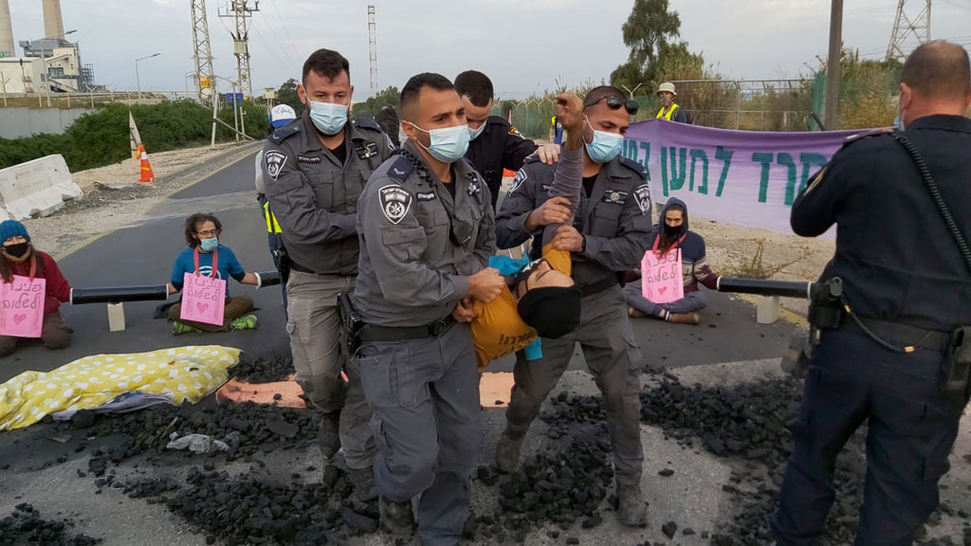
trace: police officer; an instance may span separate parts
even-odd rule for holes
[[[794,444],[779,497],[779,508],[771,524],[778,545],[815,545],[834,500],[834,462],[846,441],[862,423],[867,422],[867,476],[855,545],[911,545],[916,530],[939,504],[938,481],[949,468],[948,459],[966,400],[966,380],[944,389],[942,382],[971,357],[971,256],[964,257],[938,204],[945,204],[954,228],[966,238],[971,234],[971,195],[968,191],[968,174],[971,170],[971,121],[963,116],[971,103],[971,69],[967,52],[958,45],[938,41],[919,46],[905,61],[901,75],[899,106],[905,130],[898,133],[876,132],[851,139],[816,176],[792,206],[791,226],[801,236],[820,236],[836,223],[837,237],[835,256],[820,278],[828,287],[837,286],[831,279],[842,279],[842,293],[827,291],[834,304],[820,308],[825,301],[815,301],[811,317],[815,325],[822,316],[833,321],[822,327],[812,358],[799,417],[791,426]],[[923,157],[932,180],[928,185],[907,145]],[[964,325],[964,354],[947,349],[960,341],[953,331]],[[939,202],[928,188],[933,184],[939,189]]]
[[[541,405],[567,367],[579,341],[588,366],[605,398],[608,430],[613,447],[618,496],[620,500],[619,521],[628,526],[646,525],[646,511],[640,489],[643,456],[640,439],[639,378],[642,361],[628,318],[626,305],[619,281],[625,272],[639,265],[652,230],[650,193],[643,166],[619,156],[630,117],[638,108],[613,86],[601,86],[590,91],[583,103],[587,123],[584,129],[583,188],[574,226],[560,226],[551,244],[557,249],[569,250],[573,256],[573,278],[583,292],[581,324],[573,333],[554,340],[542,339],[543,359],[527,362],[522,352],[518,353],[514,371],[515,383],[507,413],[507,427],[496,448],[496,462],[501,471],[512,472],[518,468],[522,441]],[[547,197],[556,168],[531,159],[517,174],[497,216],[497,241],[499,248],[512,248],[542,231],[544,225],[564,222],[569,212],[565,197]],[[531,255],[539,257],[539,237],[535,237]]]
[[[357,271],[359,248],[356,225],[357,202],[367,178],[391,153],[391,144],[374,121],[347,121],[353,88],[350,84],[348,60],[335,51],[320,49],[309,57],[303,67],[303,79],[296,91],[306,107],[302,118],[274,132],[264,147],[263,169],[268,200],[280,227],[291,265],[287,286],[288,304],[288,332],[298,381],[311,404],[324,412],[320,433],[321,450],[329,467],[342,444],[346,463],[363,491],[369,487],[374,441],[368,426],[369,414],[354,366],[346,366],[338,344],[340,328],[337,306],[337,294],[352,289]],[[342,365],[349,381],[346,387],[341,377]]]
[[[255,185],[258,201],[268,234],[268,245],[271,256],[277,270],[281,272],[281,258],[284,251],[281,232],[279,224],[270,208],[266,193],[266,188],[263,176],[263,150],[259,150],[255,158]],[[268,131],[270,135],[278,129],[290,123],[296,119],[296,114],[291,106],[284,104],[280,104],[273,107],[270,112]],[[281,285],[283,296],[283,303],[285,314],[287,303],[285,275],[281,275]]]
[[[494,220],[488,189],[463,157],[469,140],[463,107],[450,81],[441,75],[425,73],[412,77],[401,91],[402,128],[407,137],[400,156],[384,163],[370,178],[358,206],[358,220],[362,249],[354,301],[365,327],[360,329],[357,356],[366,397],[373,414],[371,424],[379,445],[373,468],[383,526],[397,536],[411,535],[415,526],[411,500],[418,495],[418,532],[425,546],[456,545],[467,517],[471,498],[470,475],[477,461],[480,441],[478,374],[469,324],[455,322],[472,320],[455,309],[464,297],[488,301],[498,296],[504,281],[487,263],[495,248]]]
[[[455,86],[465,108],[471,141],[466,157],[477,171],[481,173],[490,189],[493,210],[496,206],[504,169],[515,171],[522,167],[527,157],[536,152],[544,163],[551,164],[558,158],[559,146],[554,144],[539,147],[531,140],[524,138],[518,130],[502,117],[490,115],[493,102],[494,90],[491,80],[481,72],[470,70],[457,75]]]

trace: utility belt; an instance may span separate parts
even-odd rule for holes
[[[353,303],[348,293],[343,292],[338,295],[338,308],[342,331],[349,356],[353,356],[362,343],[367,342],[402,341],[439,337],[457,323],[452,315],[425,325],[412,327],[390,327],[368,324],[362,321],[354,308]]]
[[[847,303],[840,278],[836,277],[822,283],[814,291],[809,315],[810,329],[810,354],[813,346],[820,343],[820,330],[826,328],[844,328],[862,333],[885,348],[893,352],[906,354],[913,353],[918,347],[943,353],[945,359],[940,389],[946,394],[961,393],[967,399],[971,394],[971,326],[960,326],[949,332],[930,330],[899,323],[859,317]]]
[[[299,272],[316,276],[346,276],[339,273],[322,273],[314,271],[295,262],[291,261],[290,264],[291,269]]]

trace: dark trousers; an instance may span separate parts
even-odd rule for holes
[[[844,444],[862,423],[868,422],[866,445],[867,469],[856,546],[895,546],[912,544],[914,531],[925,522],[939,503],[938,481],[949,469],[948,457],[957,436],[959,421],[966,402],[964,396],[945,396],[939,389],[944,354],[921,348],[910,354],[892,353],[858,331],[825,330],[808,373],[799,417],[790,427],[793,434],[794,450],[789,459],[779,499],[779,508],[771,524],[774,537],[780,546],[816,544],[835,498],[833,483],[835,461]]]
[[[245,315],[254,309],[254,302],[250,297],[244,296],[229,297],[225,301],[224,320],[223,324],[219,325],[190,321],[185,321],[181,319],[181,305],[177,304],[170,307],[168,313],[170,320],[182,322],[203,332],[213,333],[220,332],[228,332],[232,321]]]
[[[42,330],[40,341],[49,349],[60,349],[68,347],[70,344],[73,331],[62,319],[58,312],[47,314],[43,319]],[[21,338],[9,336],[0,336],[0,357],[8,356],[16,351],[18,343],[25,341],[29,341],[30,338]]]

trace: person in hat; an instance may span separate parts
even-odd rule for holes
[[[269,203],[267,198],[262,166],[263,158],[263,151],[261,148],[256,155],[255,183],[258,203],[267,228],[268,247],[276,269],[281,270],[281,259],[285,251],[283,245],[280,227],[269,207]],[[279,104],[272,108],[269,118],[268,135],[296,119],[296,114],[293,108],[285,104]],[[287,310],[286,276],[281,274],[282,299],[285,314]]]
[[[659,87],[657,94],[661,101],[662,105],[656,116],[657,119],[663,119],[683,123],[689,123],[685,110],[673,101],[677,95],[674,84],[669,82],[664,82]]]
[[[44,303],[41,341],[48,349],[63,349],[69,345],[73,331],[62,319],[59,313],[59,307],[61,303],[70,301],[71,289],[70,285],[51,256],[34,248],[29,234],[23,224],[14,220],[7,220],[0,223],[0,238],[2,245],[0,252],[0,275],[3,283],[12,283],[14,275],[46,280],[46,291]],[[0,357],[12,354],[24,338],[9,336],[0,336]]]

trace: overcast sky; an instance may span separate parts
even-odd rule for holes
[[[250,48],[254,94],[299,75],[304,58],[317,47],[337,49],[349,59],[356,100],[367,98],[369,88],[367,4],[377,5],[378,86],[402,86],[411,74],[435,70],[453,79],[458,72],[472,68],[486,72],[493,80],[499,97],[519,98],[563,84],[574,85],[590,80],[598,83],[628,56],[619,30],[633,6],[632,0],[263,0],[251,23]],[[670,0],[671,7],[680,13],[682,38],[726,76],[734,78],[771,79],[808,73],[827,52],[830,0]],[[162,56],[139,63],[142,89],[162,90],[185,89],[185,75],[194,71],[189,0],[61,0],[65,30],[78,29],[69,38],[80,41],[83,62],[94,64],[97,81],[115,90],[135,89],[134,59],[158,52]],[[889,40],[897,3],[892,0],[852,0],[845,2],[843,43],[875,58],[883,57]],[[971,43],[971,0],[935,0],[932,15],[932,36]],[[217,75],[235,78],[236,66],[229,32],[234,20],[218,17],[226,8],[227,0],[207,0],[208,18]],[[41,0],[11,0],[15,41],[44,37]]]

